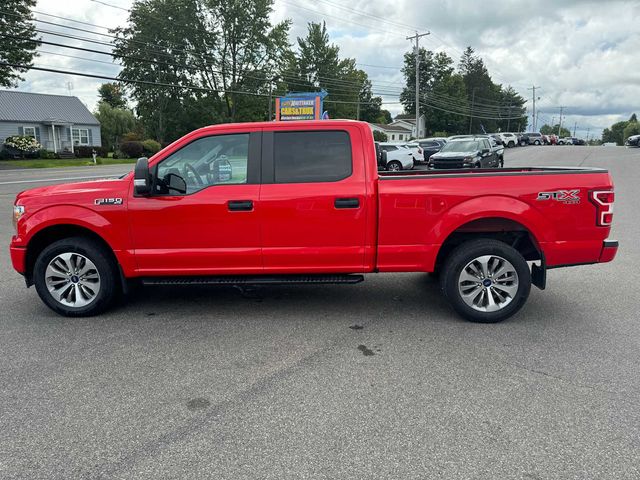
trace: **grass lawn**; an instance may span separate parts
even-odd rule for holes
[[[77,158],[75,159],[36,159],[14,160],[6,160],[0,161],[0,165],[7,165],[24,168],[46,168],[84,166],[93,166],[93,158]],[[124,159],[102,158],[97,158],[98,165],[129,164],[134,164],[137,159]]]

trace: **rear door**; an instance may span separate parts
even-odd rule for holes
[[[354,273],[363,271],[367,208],[364,157],[360,129],[350,127],[297,131],[294,126],[283,126],[263,134],[262,163],[262,185],[260,195],[264,273],[339,273]]]

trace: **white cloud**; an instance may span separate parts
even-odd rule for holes
[[[432,34],[422,39],[422,46],[448,53],[456,62],[466,46],[470,44],[485,61],[495,81],[512,85],[525,97],[530,96],[529,85],[540,86],[540,123],[557,119],[560,105],[566,106],[566,121],[569,126],[578,121],[578,133],[597,133],[615,121],[628,118],[634,111],[640,113],[640,69],[638,65],[640,49],[640,5],[636,2],[612,1],[566,1],[561,4],[552,0],[541,0],[532,6],[530,2],[502,0],[469,1],[451,0],[353,0],[348,3],[337,0],[276,0],[273,20],[292,19],[291,44],[299,36],[305,36],[307,22],[325,20],[333,42],[340,46],[342,55],[355,58],[361,64],[401,67],[403,56],[412,46],[405,38],[415,28],[421,31],[431,30]],[[112,28],[126,23],[127,12],[88,0],[65,2],[57,0],[39,0],[35,10]],[[67,82],[73,82],[72,94],[78,96],[91,108],[95,106],[100,80],[33,71],[28,73],[20,89],[45,93],[68,94]],[[115,77],[118,71],[117,66],[42,53],[36,64],[64,70],[88,72]],[[375,86],[374,91],[397,91],[404,83],[399,70],[361,65],[369,74]],[[43,45],[40,50],[110,62],[110,57]],[[44,39],[81,46],[83,42],[44,35]],[[131,0],[104,0],[113,5],[129,8]],[[61,27],[39,24],[42,30],[66,31]],[[400,105],[386,105],[394,113],[399,113]],[[38,15],[43,20],[66,23],[61,20]],[[397,97],[384,95],[385,101],[397,101]],[[101,38],[82,32],[75,32],[80,36]],[[95,30],[89,26],[67,23],[73,26]],[[91,48],[109,50],[106,45]]]

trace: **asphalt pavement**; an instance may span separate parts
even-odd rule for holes
[[[4,245],[0,259],[0,479],[290,479],[311,478],[342,479],[386,478],[403,479],[640,479],[640,188],[640,149],[605,147],[525,147],[506,150],[506,166],[557,165],[609,167],[616,184],[615,236],[622,246],[614,263],[549,271],[547,291],[533,289],[528,303],[518,315],[497,325],[472,324],[459,319],[443,299],[434,280],[424,274],[383,274],[369,276],[364,283],[350,286],[271,286],[250,293],[222,287],[146,288],[107,314],[95,318],[65,319],[48,310],[11,267],[7,249],[12,233],[11,204],[18,191],[40,185],[128,172],[133,165],[0,172],[0,244]]]

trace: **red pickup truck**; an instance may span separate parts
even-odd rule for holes
[[[172,284],[357,283],[367,274],[382,272],[433,272],[439,275],[443,292],[456,311],[472,321],[496,322],[515,314],[526,301],[532,283],[544,290],[548,268],[612,261],[619,244],[609,239],[614,197],[611,177],[606,170],[589,168],[516,168],[434,171],[378,172],[373,135],[367,123],[351,121],[225,124],[197,129],[148,159],[139,159],[133,172],[119,178],[38,188],[19,193],[14,206],[15,233],[10,248],[13,265],[25,278],[27,286],[34,284],[41,299],[53,310],[67,316],[91,315],[105,310],[133,279],[146,284]]]

